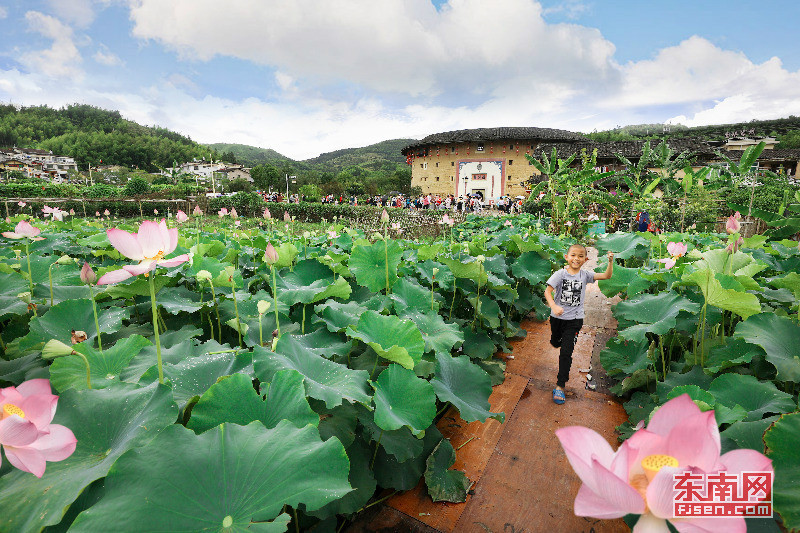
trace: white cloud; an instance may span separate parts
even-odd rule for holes
[[[95,19],[96,14],[94,9],[93,0],[47,0],[49,10],[59,18],[74,27],[81,28],[88,28]]]
[[[8,11],[6,7],[0,6],[0,19],[4,19],[7,18],[8,14]]]
[[[73,40],[73,34],[72,29],[54,17],[35,11],[30,11],[25,14],[25,18],[31,30],[53,40],[53,44],[49,49],[27,52],[22,55],[23,62],[31,72],[37,72],[54,77],[80,77],[82,73],[78,66],[82,61],[81,55]]]
[[[213,0],[174,0],[167,11],[160,0],[130,0],[134,36],[160,42],[187,58],[207,60],[215,56],[231,56],[274,67],[290,76],[323,83],[344,80],[378,91],[431,97],[453,88],[468,88],[487,93],[517,75],[535,75],[541,78],[562,78],[573,81],[603,80],[614,74],[609,63],[615,47],[596,30],[574,25],[544,23],[541,5],[533,0],[496,0],[489,4],[482,0],[452,0],[437,11],[429,0],[354,0],[338,2],[263,0],[241,0],[223,3]]]
[[[117,66],[123,64],[123,61],[115,54],[111,52],[106,49],[100,49],[94,54],[93,59],[97,62],[103,65],[108,66]]]

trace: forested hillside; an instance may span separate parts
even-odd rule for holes
[[[46,149],[58,154],[74,157],[80,169],[85,169],[90,164],[94,166],[102,163],[122,165],[155,172],[160,167],[172,166],[173,161],[184,161],[210,155],[209,150],[187,137],[164,128],[144,126],[122,118],[118,111],[110,111],[87,105],[71,105],[57,110],[46,106],[21,107],[7,104],[0,106],[0,147],[20,147]]]
[[[591,133],[587,136],[597,141],[614,141],[644,139],[648,138],[659,139],[681,137],[695,137],[707,140],[724,140],[726,135],[737,136],[758,136],[762,137],[771,136],[777,138],[780,142],[780,148],[800,148],[800,117],[790,116],[782,119],[754,121],[726,124],[691,127],[681,125],[645,124],[626,126],[604,131]]]
[[[292,160],[274,150],[267,148],[263,148],[241,144],[219,143],[205,145],[220,155],[224,161],[233,162],[250,167],[266,163],[276,165],[284,163]]]

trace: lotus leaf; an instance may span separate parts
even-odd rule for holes
[[[636,370],[646,369],[652,362],[648,357],[649,341],[646,339],[627,341],[618,337],[610,339],[607,343],[605,348],[600,352],[599,357],[604,369],[611,375],[622,373],[628,375],[633,374]]]
[[[367,382],[370,374],[362,370],[351,370],[344,366],[309,352],[299,343],[289,337],[285,339],[281,337],[277,347],[278,353],[274,353],[260,347],[255,347],[253,353],[254,366],[256,377],[265,382],[271,382],[276,372],[285,369],[294,369],[304,376],[307,395],[324,402],[329,409],[341,404],[345,400],[354,403],[370,403]]]
[[[760,346],[766,351],[766,359],[776,367],[778,380],[800,382],[800,353],[797,349],[800,345],[800,326],[790,319],[770,313],[763,313],[751,317],[747,320],[737,324],[734,336],[742,338],[751,344]]]
[[[273,428],[282,420],[288,420],[299,428],[309,424],[316,426],[319,422],[319,417],[310,407],[306,398],[302,375],[293,370],[283,370],[276,373],[271,383],[265,384],[266,400],[253,388],[252,378],[243,374],[236,374],[221,379],[207,390],[193,407],[187,427],[197,433],[201,433],[226,422],[245,425],[257,420],[262,422],[267,428]]]
[[[360,318],[356,328],[348,327],[345,333],[350,337],[358,339],[372,347],[379,356],[399,364],[411,370],[421,359],[425,345],[421,332],[412,321],[394,316],[385,316],[373,311],[366,311]]]
[[[357,303],[351,301],[344,303],[329,300],[324,303],[315,306],[315,312],[325,324],[329,331],[334,332],[338,332],[343,330],[349,326],[355,326],[358,322],[360,316],[368,310],[368,308]]]
[[[425,431],[422,451],[417,455],[401,463],[394,456],[387,453],[381,446],[377,453],[373,472],[377,481],[381,487],[390,488],[402,491],[409,490],[415,487],[425,472],[427,460],[433,450],[443,438],[441,433],[436,426],[432,426]]]
[[[730,311],[739,315],[744,319],[760,312],[761,307],[757,297],[755,295],[724,288],[713,272],[707,269],[697,270],[688,275],[684,275],[684,281],[690,282],[699,286],[708,304],[715,306],[721,309]]]
[[[597,241],[596,246],[599,255],[604,255],[609,251],[614,252],[616,258],[622,260],[637,257],[644,258],[647,254],[649,249],[650,243],[645,239],[635,233],[625,233],[620,232],[612,234],[608,234]]]
[[[278,290],[278,298],[289,305],[296,303],[308,304],[335,297],[345,299],[349,298],[351,291],[350,285],[341,276],[336,277],[332,270],[315,259],[309,259],[298,262],[290,272],[283,270],[277,278]]]
[[[471,482],[462,471],[449,469],[455,463],[456,455],[451,443],[446,439],[442,439],[427,459],[424,477],[428,492],[434,502],[439,501],[445,501],[454,503],[465,502]]]
[[[177,424],[162,431],[149,447],[132,451],[120,460],[106,482],[106,493],[102,500],[78,516],[71,530],[91,532],[104,530],[112,519],[116,531],[198,531],[211,529],[221,531],[247,531],[253,526],[260,529],[279,516],[284,505],[295,507],[303,503],[308,510],[316,510],[351,491],[347,478],[349,463],[343,446],[335,438],[321,443],[315,427],[297,428],[288,421],[282,421],[275,428],[267,429],[259,421],[243,426],[224,424],[199,435]],[[285,528],[285,519],[280,518],[281,527]]]
[[[374,417],[375,413],[370,411],[362,405],[356,406],[358,414],[358,419],[364,430],[365,436],[367,440],[375,442],[384,448],[386,452],[394,456],[400,462],[404,462],[419,455],[422,451],[424,446],[423,439],[416,438],[407,427],[404,426],[396,430],[387,431],[380,428],[375,421]]]
[[[646,339],[645,333],[652,333],[658,335],[664,335],[675,327],[678,313],[683,310],[695,313],[701,309],[699,305],[673,292],[665,292],[655,295],[645,294],[630,300],[621,302],[615,306],[615,314],[632,321],[638,322],[638,324],[619,331],[619,337],[631,340],[642,341]]]
[[[397,281],[397,270],[403,250],[395,240],[379,241],[371,245],[361,245],[353,247],[349,263],[349,268],[356,277],[357,282],[375,292],[379,292],[388,286],[391,288]],[[388,255],[388,283],[387,280],[387,253]]]
[[[786,413],[797,409],[791,395],[781,391],[771,382],[761,381],[753,376],[730,373],[725,373],[714,379],[707,391],[714,395],[718,403],[732,408],[736,405],[743,407],[748,413],[746,421],[753,421],[758,420],[768,414]]]
[[[53,422],[71,428],[77,440],[76,451],[65,460],[48,464],[43,477],[39,479],[26,472],[15,470],[0,477],[0,530],[18,532],[39,530],[45,526],[59,523],[65,511],[81,492],[94,481],[105,476],[120,456],[130,449],[144,446],[163,429],[174,424],[178,412],[168,388],[157,384],[142,388],[126,384],[119,384],[109,388],[98,390],[68,390],[60,395],[58,408]]]
[[[424,287],[414,280],[407,278],[401,278],[395,285],[392,290],[391,298],[394,303],[394,308],[397,314],[402,314],[407,311],[424,313],[432,310],[431,293],[430,287]],[[438,310],[439,306],[439,301],[433,301],[433,311]]]
[[[785,527],[789,530],[795,530],[800,529],[800,487],[797,482],[800,477],[800,449],[797,445],[800,440],[800,413],[792,413],[780,417],[764,435],[764,441],[767,447],[767,455],[772,461],[776,474],[773,487],[774,509],[781,515]]]
[[[412,320],[420,330],[424,339],[426,352],[445,353],[450,354],[454,348],[462,345],[465,339],[464,335],[457,324],[445,322],[441,315],[433,311],[428,311],[423,313],[408,313],[403,316]]]
[[[421,438],[426,430],[431,424],[436,413],[436,397],[433,388],[429,382],[416,376],[413,371],[396,364],[391,364],[386,370],[382,371],[374,385],[375,391],[374,397],[375,409],[374,418],[375,422],[381,429],[389,431],[398,429],[404,426],[409,428],[416,437]]]
[[[491,381],[487,373],[477,365],[473,364],[467,356],[452,357],[448,354],[437,354],[435,377],[430,382],[440,400],[453,404],[459,411],[461,418],[468,422],[479,420],[484,423],[487,418],[493,418],[503,424],[505,418],[505,413],[493,413],[489,411],[490,407],[488,399],[492,391]]]
[[[537,252],[529,251],[521,254],[514,262],[512,268],[512,272],[515,277],[527,280],[532,286],[545,281],[549,278],[552,272],[552,266],[549,260],[542,258]]]

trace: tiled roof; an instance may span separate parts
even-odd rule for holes
[[[464,142],[499,141],[548,141],[552,142],[587,141],[586,137],[581,134],[559,129],[531,127],[499,127],[495,128],[487,128],[459,130],[434,134],[428,136],[403,148],[402,153],[404,154],[411,149],[427,145],[459,143]]]

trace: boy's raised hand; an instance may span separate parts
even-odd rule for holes
[[[607,255],[609,263],[610,262],[612,262],[614,258],[614,253],[610,251],[609,251]]]
[[[564,308],[558,305],[553,305],[552,308],[553,314],[560,316],[564,313]]]

